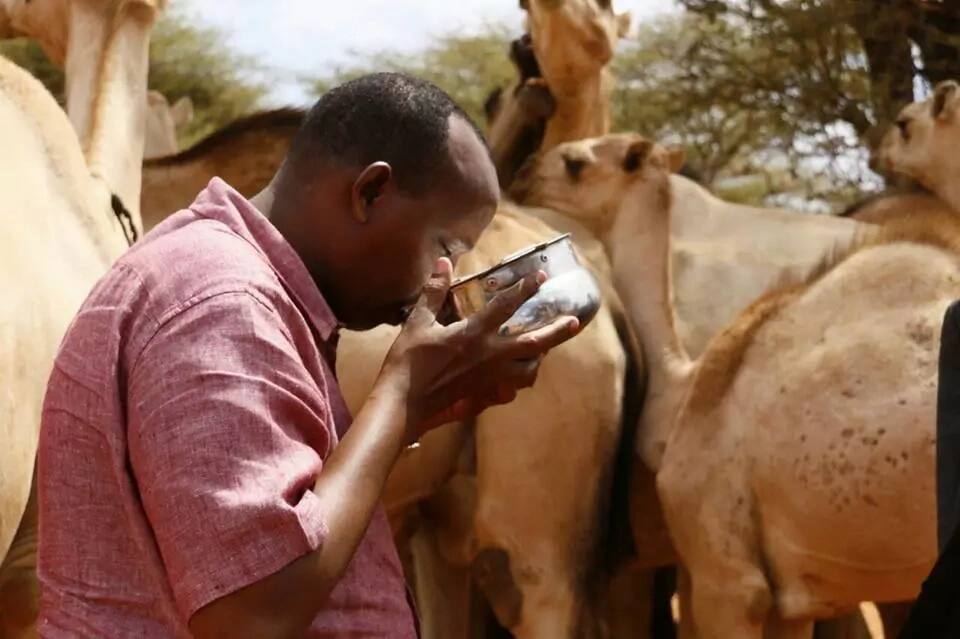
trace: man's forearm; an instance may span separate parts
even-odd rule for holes
[[[375,389],[358,413],[346,435],[328,459],[314,489],[320,500],[329,532],[317,555],[318,572],[330,578],[332,587],[341,577],[368,527],[373,511],[379,503],[389,474],[403,446],[407,422],[406,407],[403,395],[385,385]]]
[[[245,636],[300,637],[323,606],[330,592],[342,576],[369,525],[373,513],[380,500],[389,473],[403,445],[407,420],[404,394],[381,382],[356,416],[348,432],[326,461],[315,488],[328,531],[319,548],[265,579],[215,601],[196,613],[190,621],[191,631],[198,637]]]

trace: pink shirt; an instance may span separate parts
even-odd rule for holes
[[[187,619],[205,604],[272,574],[324,543],[327,532],[321,507],[311,488],[351,419],[333,373],[338,324],[299,257],[266,218],[226,183],[215,178],[189,209],[173,215],[124,255],[94,288],[66,334],[54,366],[44,405],[39,450],[41,637],[188,637]],[[416,637],[415,627],[396,550],[382,508],[378,510],[347,571],[307,633],[307,637]]]

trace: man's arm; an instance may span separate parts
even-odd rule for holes
[[[391,392],[376,390],[366,402],[346,435],[327,460],[314,489],[319,501],[328,533],[319,547],[269,577],[219,599],[197,612],[190,621],[190,630],[197,638],[220,637],[299,637],[312,620],[345,570],[368,526],[385,484],[387,476],[401,449],[407,420],[404,399]]]
[[[539,286],[532,278],[510,292],[469,325],[442,327],[434,321],[449,287],[449,263],[445,272],[428,286],[423,299],[389,355],[373,391],[342,441],[327,459],[313,490],[327,530],[319,546],[271,575],[213,601],[196,612],[190,620],[190,629],[196,637],[301,637],[347,567],[368,526],[383,491],[389,473],[403,445],[421,434],[423,424],[435,425],[514,398],[516,388],[532,385],[536,375],[536,357],[572,335],[577,323],[566,321],[520,338],[496,337],[496,329]]]

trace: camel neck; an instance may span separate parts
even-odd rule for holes
[[[938,190],[938,193],[943,201],[947,203],[954,211],[960,212],[960,182],[954,179],[949,179],[944,181],[943,188]]]
[[[602,136],[609,132],[610,126],[609,103],[609,84],[603,68],[585,76],[565,77],[547,80],[556,104],[555,112],[548,122],[541,151],[547,150],[559,144],[570,141]]]
[[[656,471],[660,466],[672,427],[694,375],[695,368],[677,335],[673,304],[671,262],[671,226],[670,219],[671,199],[670,182],[666,175],[661,183],[645,185],[641,190],[627,194],[607,236],[607,242],[617,287],[631,322],[640,339],[648,372],[644,407],[638,432],[637,444],[639,453],[648,467]]]
[[[108,190],[119,198],[139,229],[143,227],[140,212],[141,168],[143,161],[147,99],[148,58],[150,35],[157,11],[146,3],[130,2],[106,12],[101,7],[77,2],[71,9],[70,45],[66,55],[68,113],[81,141],[91,174],[102,180]]]
[[[651,389],[655,391],[670,386],[689,368],[690,360],[677,334],[674,314],[671,257],[670,191],[669,181],[665,179],[662,184],[646,185],[643,192],[627,197],[608,234],[607,243],[618,287],[630,317],[639,334],[649,370]]]

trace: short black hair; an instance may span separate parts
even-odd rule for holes
[[[314,168],[318,160],[353,166],[365,166],[377,161],[390,163],[399,188],[413,194],[421,194],[438,181],[438,171],[443,171],[449,158],[448,149],[450,115],[456,115],[470,124],[486,148],[486,142],[478,127],[447,93],[432,83],[403,73],[374,73],[349,81],[325,93],[310,110],[292,142],[286,163],[297,173]]]

